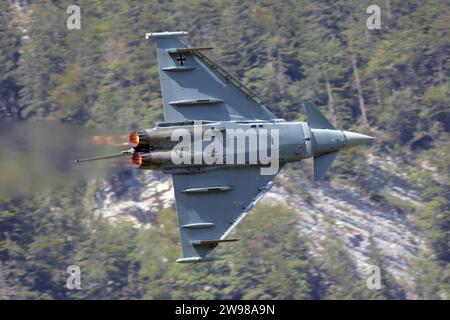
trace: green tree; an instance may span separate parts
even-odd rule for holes
[[[20,88],[17,80],[16,73],[20,54],[19,51],[21,43],[20,34],[16,21],[10,18],[12,15],[11,4],[7,2],[2,2],[0,5],[0,98],[0,117],[9,117],[20,118],[21,114],[21,108],[18,101]]]

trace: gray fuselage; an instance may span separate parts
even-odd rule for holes
[[[154,128],[140,131],[140,141],[146,141],[145,146],[140,150],[143,160],[139,168],[144,169],[160,169],[169,173],[175,171],[179,172],[184,170],[191,171],[194,166],[198,169],[226,165],[268,165],[276,160],[279,164],[296,161],[314,156],[339,150],[347,144],[345,132],[340,130],[322,129],[311,129],[307,122],[288,122],[281,120],[274,121],[259,121],[255,122],[243,121],[160,123]],[[174,161],[173,155],[176,150],[182,150],[185,162]],[[205,160],[206,155],[212,156],[213,162]],[[198,155],[204,153],[204,157]]]

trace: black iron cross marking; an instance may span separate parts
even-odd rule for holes
[[[180,65],[184,65],[184,63],[182,62],[186,61],[186,59],[180,52],[179,56],[180,57],[176,59],[179,63],[180,61]]]

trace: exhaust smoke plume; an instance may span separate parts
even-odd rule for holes
[[[128,135],[113,134],[85,128],[81,126],[44,121],[38,122],[4,121],[3,119],[0,123],[0,197],[10,197],[33,194],[47,191],[54,188],[67,186],[104,177],[108,170],[118,170],[131,164],[130,159],[117,159],[86,165],[73,163],[75,158],[96,156],[116,152],[127,146]]]

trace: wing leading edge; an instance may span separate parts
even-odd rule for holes
[[[260,168],[256,167],[228,167],[191,174],[172,174],[173,180],[183,257],[176,261],[182,263],[210,261],[208,256],[220,243],[236,241],[238,239],[227,238],[230,233],[271,187],[274,175],[261,175]]]
[[[270,111],[261,104],[262,100],[257,95],[220,67],[205,56],[202,52],[213,48],[207,47],[191,48],[182,41],[180,37],[187,34],[186,32],[164,32],[160,33],[146,33],[146,38],[150,37],[155,41],[158,62],[160,69],[160,78],[165,120],[171,122],[193,120],[229,121],[234,120],[268,120],[277,118]]]

